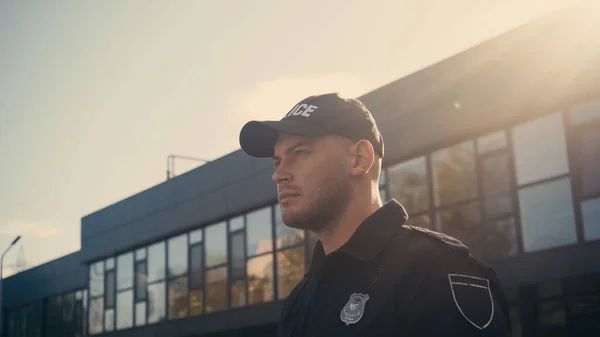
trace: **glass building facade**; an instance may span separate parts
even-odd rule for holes
[[[433,229],[456,237],[469,246],[473,253],[498,269],[500,279],[506,281],[514,337],[545,336],[600,336],[600,241],[600,128],[600,103],[595,78],[586,76],[582,62],[565,62],[581,66],[567,85],[537,89],[548,76],[530,65],[519,68],[525,58],[518,52],[493,59],[488,68],[474,69],[470,75],[462,66],[487,54],[473,51],[415,78],[403,79],[397,93],[388,87],[367,98],[386,138],[386,160],[379,183],[382,200],[397,199],[409,212],[408,224]],[[312,234],[284,226],[275,196],[264,191],[273,185],[262,168],[240,156],[229,156],[217,160],[215,165],[140,193],[132,201],[120,202],[82,221],[82,252],[65,263],[75,275],[72,282],[60,287],[55,274],[45,289],[29,296],[6,296],[8,292],[32,292],[36,286],[44,286],[47,268],[20,278],[29,282],[6,282],[3,311],[3,331],[7,337],[136,336],[206,336],[229,329],[245,330],[240,336],[276,336],[273,329],[281,302],[306,273],[317,238]],[[516,75],[530,78],[536,90],[524,91],[517,101],[532,101],[522,105],[510,103],[510,95],[520,93],[519,88],[506,88],[504,80],[513,84]],[[411,101],[410,95],[431,86],[433,80],[452,88],[452,93],[436,93]],[[551,37],[563,32],[558,23],[552,22],[544,28]],[[542,45],[537,45],[528,60],[547,58]],[[257,320],[271,332],[247,333]],[[462,79],[454,83],[444,76],[453,68]],[[206,335],[199,333],[198,327],[216,322]],[[551,88],[565,96],[546,99]],[[554,49],[558,39],[523,39],[523,41],[551,41]],[[482,49],[496,52],[502,41]],[[499,112],[508,106],[501,117],[481,109]],[[553,77],[560,69],[561,63],[551,72]],[[447,106],[466,107],[462,112]],[[240,192],[243,187],[252,189],[251,193]],[[428,129],[436,129],[418,139]],[[461,103],[447,104],[455,98]],[[478,120],[465,121],[465,116]]]

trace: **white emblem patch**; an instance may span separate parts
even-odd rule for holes
[[[343,308],[340,314],[341,320],[348,325],[356,323],[362,318],[364,311],[366,303],[370,298],[368,294],[352,293],[349,300]]]
[[[459,311],[466,320],[476,327],[481,330],[485,329],[492,321],[494,314],[494,303],[491,292],[488,279],[465,275],[457,274],[448,274],[449,281],[454,301]]]

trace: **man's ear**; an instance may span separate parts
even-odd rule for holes
[[[352,153],[354,157],[354,161],[350,171],[353,176],[359,176],[367,174],[373,166],[375,158],[373,145],[369,141],[365,140],[360,140],[353,146]]]

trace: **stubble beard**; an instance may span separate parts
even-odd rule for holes
[[[324,229],[342,214],[349,202],[350,196],[350,186],[348,178],[340,175],[334,175],[323,182],[315,193],[313,198],[304,206],[302,210],[290,212],[282,212],[282,220],[285,225],[292,228],[314,231],[320,231]]]

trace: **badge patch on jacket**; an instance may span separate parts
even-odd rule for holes
[[[366,303],[369,299],[369,295],[367,294],[354,293],[350,296],[349,300],[343,308],[340,314],[341,320],[347,325],[353,324],[358,322],[362,318],[364,311]]]

